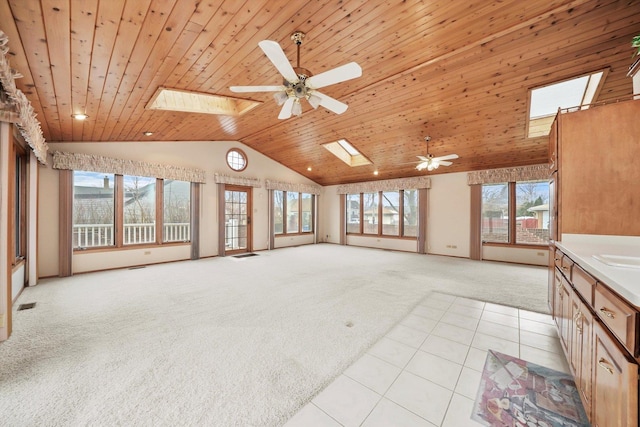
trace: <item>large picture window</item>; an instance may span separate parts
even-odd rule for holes
[[[417,238],[418,230],[418,190],[383,191],[372,193],[346,194],[346,218],[347,234],[359,234],[392,237]]]
[[[515,245],[547,245],[549,240],[549,182],[545,181],[529,181],[488,184],[482,185],[482,242],[491,243]]]
[[[73,171],[73,249],[80,249],[100,247],[118,247],[130,245],[155,244],[190,241],[190,183],[185,181],[165,180],[140,176],[126,176],[83,171]]]
[[[273,190],[273,209],[274,235],[313,233],[314,220],[314,202],[315,198],[313,194]]]

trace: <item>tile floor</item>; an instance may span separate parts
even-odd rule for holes
[[[470,418],[488,348],[554,369],[569,372],[551,316],[523,310],[434,292],[365,354],[286,423],[285,427],[393,426],[460,427],[481,425]]]

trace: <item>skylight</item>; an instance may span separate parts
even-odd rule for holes
[[[533,89],[530,92],[529,118],[528,125],[528,137],[530,138],[548,135],[553,121],[558,109],[587,109],[594,100],[604,80],[605,70],[595,73]]]
[[[371,164],[372,162],[358,151],[358,150],[345,139],[340,139],[340,140],[325,144],[322,145],[325,148],[349,166],[359,166]]]
[[[212,114],[238,116],[243,114],[260,104],[259,102],[217,95],[160,87],[151,99],[145,108],[150,109]]]

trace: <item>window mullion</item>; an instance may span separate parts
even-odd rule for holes
[[[302,207],[302,193],[298,193],[298,234],[302,234],[302,214],[303,216]]]
[[[283,197],[282,204],[283,227],[283,235],[285,235],[288,233],[287,228],[288,219],[287,202],[287,191],[283,191],[282,193]]]
[[[115,247],[123,247],[124,223],[124,182],[123,175],[115,175],[115,205],[114,214],[115,216],[114,221],[115,243]]]
[[[155,204],[156,202],[155,217],[156,224],[155,231],[155,244],[161,244],[164,239],[164,211],[163,207],[164,189],[164,180],[156,177],[156,192],[155,190],[156,197]]]
[[[509,182],[509,196],[508,200],[509,218],[509,230],[508,243],[514,245],[516,242],[516,228],[517,220],[516,215],[517,211],[516,200],[516,182]]]
[[[377,220],[378,230],[377,235],[382,237],[382,191],[378,191],[378,201],[377,206],[378,216]]]

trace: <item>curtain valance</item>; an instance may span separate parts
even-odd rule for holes
[[[429,177],[424,176],[422,177],[416,177],[395,179],[375,181],[340,185],[337,188],[337,194],[348,194],[367,193],[381,191],[395,191],[407,189],[428,189],[431,185],[431,181]]]
[[[14,78],[21,77],[16,71],[12,70],[6,56],[9,49],[7,44],[8,38],[5,33],[0,30],[0,82],[4,93],[12,108],[9,112],[3,111],[0,115],[0,120],[15,123],[20,131],[25,140],[34,152],[36,157],[40,163],[46,164],[48,147],[44,139],[41,128],[33,108],[30,102],[21,90],[16,87]]]
[[[124,175],[142,176],[176,180],[200,183],[206,183],[206,175],[203,170],[192,168],[186,168],[168,165],[158,164],[129,160],[118,159],[89,154],[73,153],[69,153],[57,151],[53,153],[53,169],[78,170],[103,173],[110,173]]]
[[[239,177],[230,176],[218,173],[215,173],[215,183],[220,184],[227,184],[243,186],[258,188],[261,188],[261,180],[257,178],[254,178],[238,176]]]
[[[272,180],[265,180],[265,186],[267,190],[278,190],[283,191],[305,193],[317,195],[321,194],[322,187],[317,185],[290,183]]]
[[[522,181],[543,180],[550,177],[548,164],[539,164],[539,165],[485,170],[468,172],[468,185],[481,184],[487,184]]]

